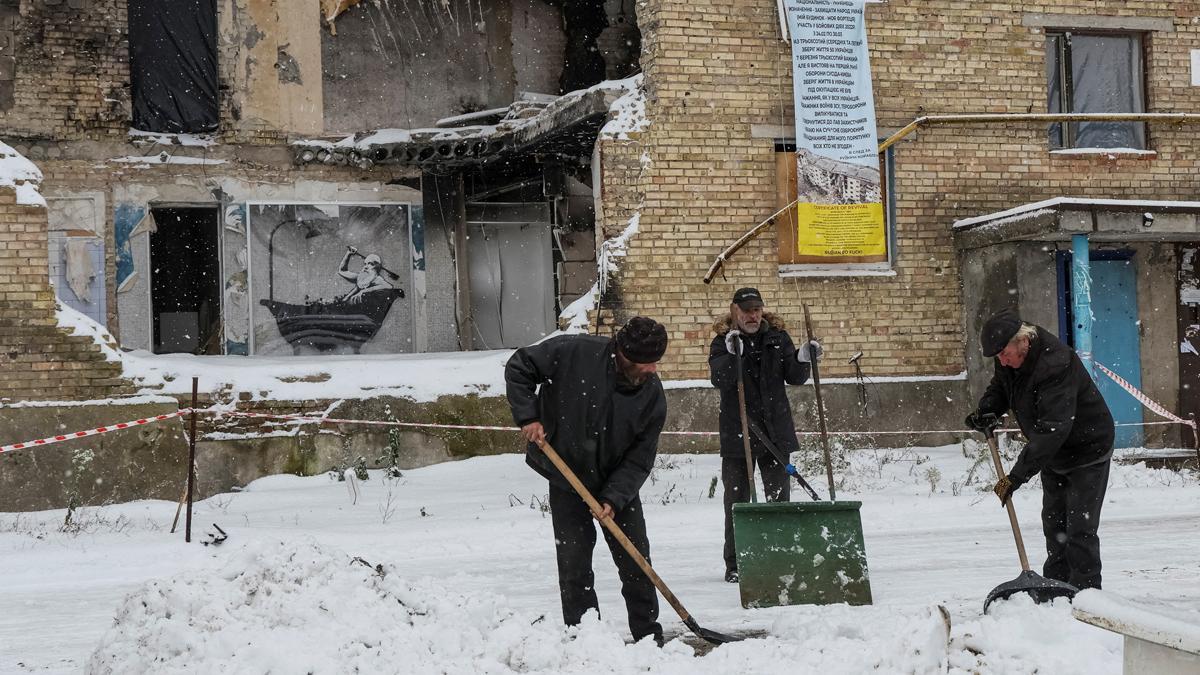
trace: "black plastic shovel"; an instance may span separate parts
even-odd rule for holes
[[[984,613],[986,614],[991,603],[1022,593],[1030,595],[1038,605],[1060,597],[1073,598],[1078,591],[1075,587],[1061,581],[1046,578],[1034,572],[1030,568],[1011,497],[1005,504],[1014,536],[1021,564],[1022,572],[1013,580],[1000,584],[991,591],[985,600]],[[1001,459],[995,438],[994,427],[989,427],[985,433],[998,479],[1006,474]]]
[[[687,628],[694,634],[710,643],[717,645],[743,640],[743,638],[724,634],[701,627],[653,569],[646,559],[610,517],[605,517],[599,521],[616,539],[647,576],[680,617]],[[540,448],[584,500],[593,513],[598,514],[602,512],[602,507],[573,471],[547,441],[538,442]]]

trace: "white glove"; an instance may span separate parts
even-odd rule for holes
[[[823,349],[817,340],[813,340],[803,344],[796,351],[796,357],[798,362],[803,363],[809,363],[813,360],[812,355],[815,354],[815,360],[820,361],[823,355]]]
[[[732,329],[725,335],[725,345],[728,352],[732,355],[740,355],[742,352],[742,337],[740,331],[736,329]]]

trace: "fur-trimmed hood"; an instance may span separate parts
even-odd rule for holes
[[[730,330],[733,324],[732,316],[728,314],[716,316],[712,325],[713,332],[718,335],[724,335]],[[768,325],[775,330],[786,330],[786,326],[782,318],[775,314],[770,312],[764,312],[763,316]]]

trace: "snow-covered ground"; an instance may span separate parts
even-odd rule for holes
[[[549,516],[540,509],[546,486],[516,455],[485,457],[405,471],[402,478],[386,481],[380,471],[353,486],[327,477],[274,476],[196,505],[196,540],[216,523],[230,535],[222,546],[184,545],[182,534],[168,535],[174,504],[148,501],[75,511],[69,532],[62,532],[65,511],[0,515],[0,672],[197,673],[797,673],[1119,673],[1122,655],[1121,637],[1073,620],[1069,605],[1035,606],[1022,597],[981,614],[982,601],[992,588],[1020,571],[1004,512],[984,489],[989,473],[962,487],[974,458],[965,458],[962,447],[854,451],[840,498],[860,499],[875,606],[798,606],[753,610],[741,609],[736,586],[722,582],[720,492],[707,496],[720,464],[714,455],[664,455],[643,494],[656,569],[702,626],[724,632],[766,636],[701,651],[665,602],[661,614],[671,641],[661,651],[649,643],[630,645],[614,566],[601,543],[595,556],[602,617],[573,630],[561,627]],[[1200,478],[1137,466],[1114,466],[1102,524],[1105,590],[1200,625]],[[1039,491],[1032,485],[1017,492],[1016,504],[1035,566],[1040,566]],[[953,628],[947,645],[937,605],[949,609]]]

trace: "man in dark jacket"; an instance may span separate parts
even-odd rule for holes
[[[665,327],[651,319],[635,316],[612,338],[583,335],[560,336],[516,351],[506,366],[507,395],[514,419],[528,441],[526,463],[549,481],[549,501],[555,538],[563,618],[566,625],[577,625],[588,610],[598,608],[592,563],[596,534],[592,518],[611,517],[644,557],[650,560],[648,535],[638,492],[650,473],[656,457],[658,438],[666,418],[666,398],[655,370],[668,345]],[[629,626],[635,641],[650,636],[661,645],[662,628],[658,621],[658,602],[654,585],[608,531],[603,533],[618,569],[628,613]],[[548,440],[603,507],[602,514],[594,514],[536,444],[541,440]]]
[[[1083,589],[1101,587],[1101,566],[1098,530],[1100,512],[1108,481],[1115,431],[1113,417],[1095,384],[1075,351],[1043,328],[1022,322],[1014,310],[1007,308],[989,318],[983,326],[981,341],[984,355],[996,358],[995,373],[975,412],[967,417],[967,425],[985,432],[991,420],[1011,410],[1028,442],[1006,477],[1001,477],[994,489],[1003,505],[1022,484],[1040,473],[1043,489],[1042,520],[1047,552],[1043,575]]]
[[[820,344],[806,342],[797,350],[780,319],[764,311],[764,301],[756,288],[742,288],[735,292],[728,315],[716,319],[709,357],[711,383],[721,391],[719,416],[721,469],[724,498],[725,529],[724,544],[725,580],[734,583],[738,581],[732,517],[733,504],[747,501],[753,476],[749,474],[744,450],[738,392],[737,355],[741,352],[747,414],[751,429],[750,440],[752,457],[759,468],[767,501],[789,501],[790,487],[785,464],[779,462],[760,440],[760,432],[782,452],[789,454],[799,448],[785,384],[800,385],[807,381],[811,371],[811,354],[820,359]]]

